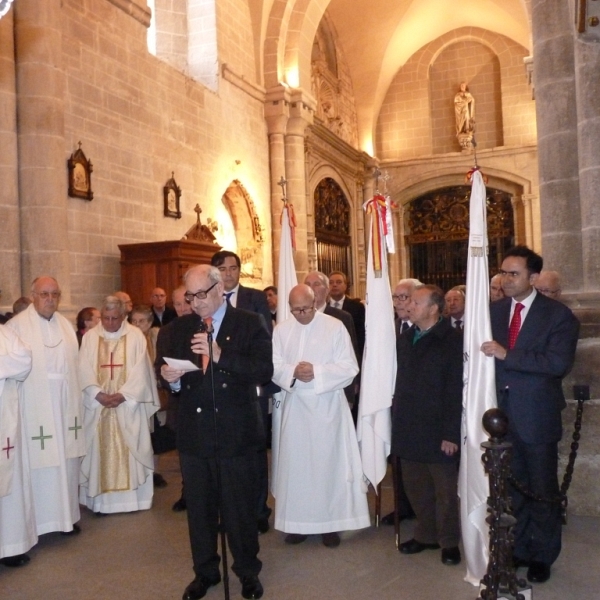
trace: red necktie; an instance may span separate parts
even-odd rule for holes
[[[203,371],[205,374],[208,368],[209,360],[209,355],[204,355],[203,353],[202,358],[202,365]],[[203,319],[203,320],[207,327],[207,329],[210,329],[212,322],[212,317],[207,317]]]
[[[524,307],[523,303],[516,303],[512,319],[510,325],[509,330],[509,334],[508,349],[513,349],[517,339],[520,330],[521,324],[521,312]]]

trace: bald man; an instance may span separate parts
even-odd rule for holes
[[[534,287],[542,294],[555,300],[560,300],[561,294],[562,293],[559,273],[556,271],[546,270],[542,270],[535,281]]]

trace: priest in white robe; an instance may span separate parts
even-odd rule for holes
[[[103,514],[135,511],[151,508],[153,494],[153,453],[150,436],[149,418],[159,409],[156,381],[148,354],[146,338],[140,330],[126,322],[126,306],[117,297],[109,296],[104,301],[101,310],[101,322],[84,336],[80,352],[79,363],[81,385],[84,393],[84,428],[87,444],[87,453],[82,463],[81,476],[80,501],[94,512]]]
[[[82,426],[82,403],[77,368],[78,345],[74,329],[70,322],[57,312],[61,294],[58,282],[50,276],[42,276],[33,281],[31,292],[32,302],[28,308],[11,319],[7,324],[32,351],[32,369],[23,386],[24,421],[29,457],[37,535],[53,532],[78,533],[80,514],[78,498],[78,486],[81,457],[86,452]]]
[[[292,316],[276,327],[273,339],[274,382],[283,389],[274,402],[274,411],[281,411],[273,418],[274,427],[272,492],[276,500],[275,528],[287,533],[286,543],[296,544],[305,541],[308,534],[321,534],[324,545],[335,548],[341,542],[337,532],[368,527],[370,522],[366,493],[367,486],[363,476],[358,444],[351,414],[343,389],[350,384],[359,370],[349,334],[341,321],[315,310],[313,289],[302,283],[291,290],[289,300]]]
[[[26,553],[37,541],[32,489],[29,471],[29,457],[25,441],[25,431],[23,417],[23,404],[20,400],[21,384],[31,370],[32,361],[30,349],[26,347],[12,330],[0,324],[0,564],[12,567],[21,566],[29,562],[29,557]]]

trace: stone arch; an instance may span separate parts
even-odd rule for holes
[[[296,0],[290,3],[283,0],[275,0],[270,12],[264,46],[265,50],[264,62],[265,86],[268,89],[284,82],[293,87],[301,87],[306,90],[310,90],[312,44],[320,21],[330,0]]]
[[[235,232],[237,244],[237,253],[240,257],[241,263],[241,278],[257,280],[262,280],[263,274],[263,247],[264,241],[263,230],[253,201],[242,183],[236,179],[230,183],[222,197],[222,202],[231,217]]]

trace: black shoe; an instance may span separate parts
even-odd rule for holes
[[[67,532],[59,532],[64,536],[72,536],[77,535],[81,533],[81,528],[78,524],[74,524],[72,530]]]
[[[434,550],[440,548],[439,544],[435,543],[430,544],[422,543],[413,538],[412,539],[399,545],[399,551],[404,554],[416,554],[428,549]]]
[[[536,583],[541,583],[546,582],[550,578],[551,568],[548,564],[541,562],[535,561],[531,561],[527,573],[527,577],[528,581]]]
[[[182,597],[182,600],[199,600],[205,596],[209,588],[220,583],[221,579],[220,573],[215,575],[216,576],[210,577],[202,575],[197,576],[187,587]]]
[[[451,547],[449,548],[443,548],[441,554],[441,560],[443,564],[450,565],[458,565],[461,561],[461,555],[460,551],[458,547]]]
[[[186,498],[182,497],[180,499],[175,502],[172,506],[172,511],[177,512],[181,512],[186,510],[187,508]]]
[[[259,518],[257,522],[257,527],[259,535],[260,534],[264,534],[268,532],[270,528],[269,522],[268,518]]]
[[[162,475],[158,473],[154,473],[153,476],[153,484],[155,488],[163,488],[167,486],[168,484],[167,482]]]
[[[385,516],[381,519],[381,523],[385,525],[394,525],[394,511]],[[414,511],[409,513],[401,514],[399,516],[399,522],[416,518]]]
[[[304,534],[296,534],[292,533],[287,535],[285,539],[285,543],[294,545],[299,544],[307,540],[308,536]]]
[[[326,533],[322,534],[322,541],[323,545],[330,548],[334,548],[340,546],[340,535],[336,532]]]
[[[245,576],[240,579],[242,586],[242,597],[249,600],[257,600],[263,596],[264,590],[262,585],[257,575],[250,575],[249,576]]]
[[[30,557],[26,554],[20,554],[12,556],[1,558],[0,560],[0,564],[9,567],[18,567],[26,565],[30,561]]]

